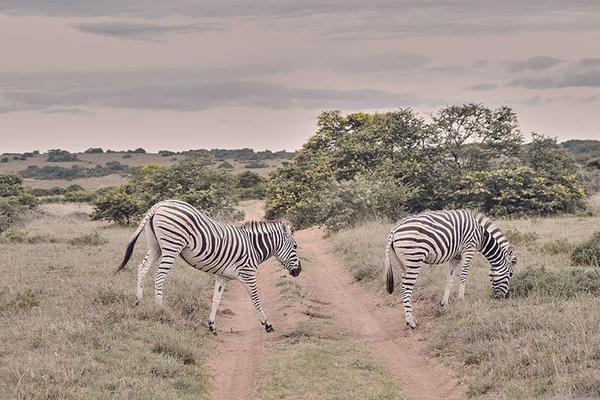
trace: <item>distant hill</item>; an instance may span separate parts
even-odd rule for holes
[[[37,151],[22,153],[7,153],[0,155],[0,173],[15,173],[24,177],[25,186],[31,188],[49,189],[55,187],[65,187],[75,183],[88,190],[94,190],[127,182],[131,169],[149,164],[170,165],[178,161],[203,155],[210,155],[215,158],[214,168],[225,169],[235,172],[251,170],[263,176],[295,156],[295,152],[263,150],[259,152],[249,148],[237,149],[197,149],[178,152],[162,150],[157,153],[148,153],[142,148],[124,151],[105,150],[98,148],[90,148],[84,152],[74,153],[58,149],[51,150],[45,153]]]
[[[563,148],[572,154],[577,162],[582,165],[585,166],[594,161],[600,160],[600,140],[586,140],[572,139],[574,140],[569,140],[559,143]]]

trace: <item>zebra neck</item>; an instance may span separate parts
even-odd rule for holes
[[[262,263],[274,255],[278,246],[275,235],[271,233],[263,232],[254,232],[250,235],[250,239],[257,263],[260,264]]]
[[[488,221],[482,222],[483,233],[482,238],[482,242],[480,250],[481,254],[490,262],[492,269],[503,261],[506,256],[506,246],[507,240],[499,229],[489,219],[485,218]]]

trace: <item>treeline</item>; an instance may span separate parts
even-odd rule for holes
[[[68,168],[57,166],[29,166],[24,170],[19,173],[26,178],[31,178],[49,180],[55,180],[60,179],[71,180],[79,178],[97,177],[120,173],[129,173],[130,167],[117,161],[111,161],[101,165],[97,165],[91,168],[78,165],[74,165]]]
[[[492,109],[476,103],[441,108],[428,122],[409,109],[374,114],[356,113],[345,115],[338,111],[322,112],[318,119],[318,130],[307,141],[292,162],[273,172],[267,187],[267,218],[286,217],[299,227],[324,224],[332,229],[338,229],[374,216],[396,219],[404,213],[435,209],[471,207],[495,215],[549,214],[578,211],[584,208],[585,191],[576,175],[577,167],[572,157],[552,138],[534,133],[532,142],[525,146],[514,112],[508,107]]]

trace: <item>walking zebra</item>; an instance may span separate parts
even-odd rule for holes
[[[484,214],[470,210],[426,212],[402,219],[389,234],[385,254],[385,269],[387,292],[392,293],[394,289],[394,277],[391,263],[393,258],[402,269],[402,293],[406,322],[412,328],[416,327],[412,307],[412,292],[422,264],[440,264],[448,262],[447,279],[444,295],[441,304],[447,306],[455,268],[460,265],[460,283],[458,296],[460,300],[464,299],[465,286],[470,264],[475,253],[480,251],[490,262],[490,276],[495,298],[507,298],[509,291],[509,282],[513,272],[513,267],[517,261],[512,247],[497,226]]]
[[[150,267],[160,258],[160,263],[155,275],[155,300],[160,306],[163,302],[163,283],[178,254],[194,268],[216,275],[216,279],[211,309],[208,323],[209,331],[216,334],[215,317],[220,300],[226,284],[229,280],[237,279],[245,286],[255,307],[259,314],[261,323],[267,332],[272,332],[273,328],[263,310],[257,289],[256,275],[259,265],[273,255],[295,277],[300,274],[301,266],[291,225],[286,221],[252,221],[239,226],[224,224],[215,221],[185,202],[173,200],[166,200],[155,205],[148,211],[128,243],[123,261],[114,273],[121,271],[131,257],[138,236],[145,228],[148,250],[145,257],[138,267],[137,286],[137,305],[142,301],[144,278]]]

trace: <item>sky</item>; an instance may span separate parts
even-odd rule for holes
[[[321,110],[384,111],[410,107],[425,117],[446,105],[475,101],[493,107],[508,105],[516,111],[525,136],[534,131],[563,139],[600,137],[600,2],[596,0],[493,1],[483,0],[439,1],[417,0],[233,0],[225,1],[171,0],[167,2],[152,0],[0,0],[0,153],[62,148],[78,152],[90,147],[121,149],[144,147],[147,151],[213,148],[297,149],[315,130],[317,116]]]

